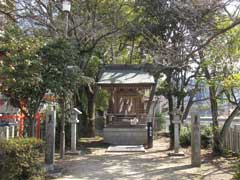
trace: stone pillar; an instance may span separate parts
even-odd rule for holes
[[[11,138],[14,138],[15,136],[15,126],[11,126],[11,130],[12,128],[11,133]]]
[[[77,121],[73,121],[71,124],[71,150],[72,152],[76,152],[76,139],[77,141],[76,136],[76,127]]]
[[[192,114],[191,117],[192,122],[191,123],[191,151],[192,149],[191,158],[191,165],[194,167],[200,167],[201,165],[201,144],[200,127],[200,119],[198,114]]]
[[[173,123],[174,125],[174,152],[168,154],[171,156],[184,156],[184,153],[183,152],[179,152],[180,146],[180,134],[179,130],[181,121],[180,120],[180,115],[176,113],[174,117]]]
[[[76,147],[77,137],[77,123],[79,122],[78,117],[78,115],[82,113],[82,112],[77,109],[78,108],[73,108],[70,122],[71,124],[71,152],[67,152],[67,154],[75,155],[79,155],[79,153],[81,152],[77,151]]]
[[[46,113],[46,144],[45,159],[46,169],[49,170],[53,170],[54,168],[54,163],[55,145],[55,135],[56,117],[56,112],[55,108],[49,112]]]
[[[177,153],[175,154],[179,153],[180,146],[179,133],[180,123],[181,123],[179,115],[176,115],[174,116],[175,118],[173,122],[174,126],[174,153]]]
[[[9,126],[6,126],[5,128],[6,132],[5,130],[6,135],[5,136],[6,140],[9,140]]]

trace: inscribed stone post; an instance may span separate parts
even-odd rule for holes
[[[54,109],[52,110],[46,114],[46,146],[47,146],[45,154],[45,161],[48,170],[53,170],[54,159],[55,149],[55,135],[56,117],[56,110]]]
[[[200,167],[201,165],[201,145],[200,128],[200,119],[198,114],[194,114],[193,112],[191,119],[192,120],[191,125],[191,151],[192,149],[191,158],[191,163],[193,167]]]

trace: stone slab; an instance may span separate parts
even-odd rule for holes
[[[171,152],[167,154],[170,156],[185,156],[184,152],[180,152],[176,153],[175,152]]]
[[[145,150],[143,146],[144,145],[130,145],[132,146],[126,145],[120,145],[116,146],[109,146],[107,150],[105,151],[108,152],[145,152]]]
[[[64,154],[69,155],[80,155],[82,153],[79,151],[68,151]]]

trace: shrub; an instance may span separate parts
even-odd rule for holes
[[[0,175],[1,173],[0,179],[3,180],[19,180],[44,179],[44,172],[42,164],[40,160],[39,161],[40,155],[40,151],[42,148],[43,143],[41,141],[34,138],[15,138],[17,139],[12,139],[8,141],[4,141],[6,140],[0,142]]]
[[[162,113],[158,112],[159,113],[156,113],[155,117],[156,115],[156,119],[158,126],[159,130],[162,130],[164,128],[165,120]]]
[[[96,129],[99,130],[103,130],[104,126],[104,121],[105,121],[104,117],[99,117],[97,118],[96,119]]]
[[[201,146],[204,148],[208,148],[212,143],[212,127],[207,125],[202,127],[201,128]]]
[[[182,147],[186,147],[191,145],[191,132],[189,127],[186,127],[182,126],[180,132],[180,144]]]
[[[239,180],[240,178],[240,163],[239,161],[235,167],[234,166],[234,171],[233,180]]]
[[[201,144],[202,148],[208,148],[212,143],[212,130],[211,126],[209,126],[205,125],[207,126],[202,126],[201,129]],[[191,145],[191,129],[188,127],[181,127],[180,136],[180,144],[182,147],[186,147]]]

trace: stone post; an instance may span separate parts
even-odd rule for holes
[[[55,106],[51,111],[46,113],[46,144],[45,159],[46,169],[49,171],[54,169],[54,163],[55,145],[55,135],[56,117],[56,113]]]
[[[79,155],[79,150],[78,152],[76,148],[77,136],[77,123],[79,122],[78,117],[79,114],[81,114],[83,113],[76,108],[73,108],[70,122],[71,124],[71,152],[67,152],[67,154],[75,155]]]
[[[9,126],[6,126],[5,128],[6,132],[5,130],[6,134],[5,136],[6,140],[9,140]]]
[[[180,147],[179,132],[180,122],[181,124],[179,115],[175,114],[177,115],[174,116],[175,118],[173,122],[174,126],[174,153],[178,154],[179,152]]]
[[[11,126],[11,138],[14,138],[15,134],[15,126],[13,126],[15,125]]]
[[[192,149],[191,158],[191,165],[194,167],[200,167],[201,165],[201,144],[200,127],[200,119],[198,114],[192,114],[191,117],[192,122],[191,123],[191,151]]]
[[[183,152],[179,152],[180,146],[180,133],[179,131],[181,122],[180,119],[180,114],[176,113],[174,117],[173,123],[174,125],[174,151],[173,153],[169,153],[170,156],[184,156],[184,153]]]
[[[76,136],[76,125],[79,121],[78,120],[78,114],[75,114],[75,118],[71,123],[71,150],[72,152],[76,152],[76,139],[77,141]]]

